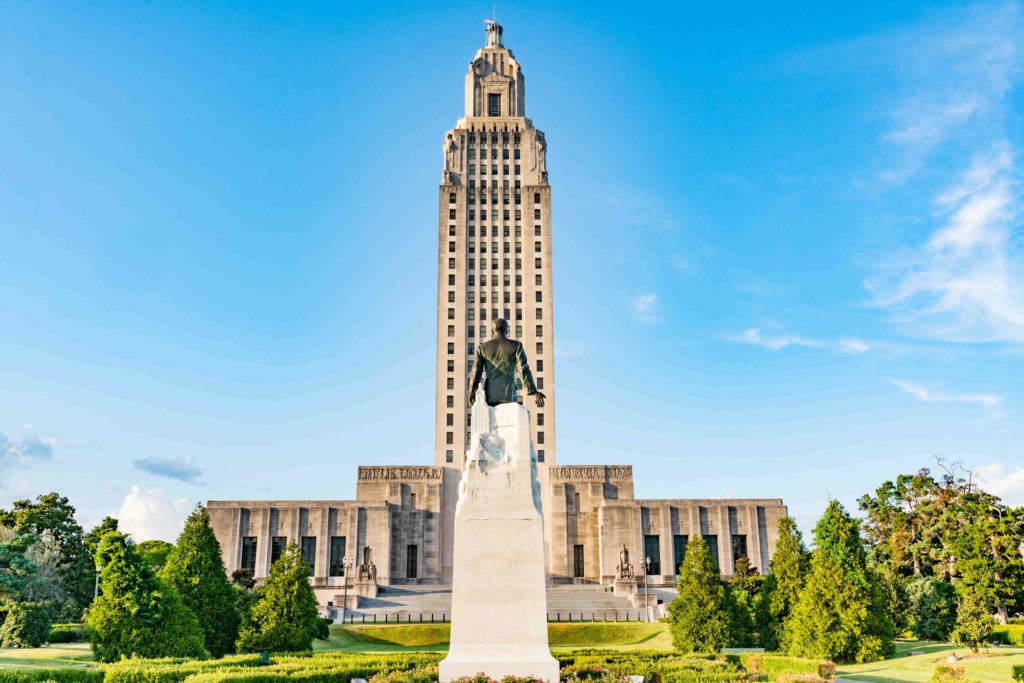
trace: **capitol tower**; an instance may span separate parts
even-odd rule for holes
[[[555,406],[551,258],[551,200],[546,163],[546,138],[526,116],[525,78],[520,65],[503,41],[502,25],[488,21],[485,46],[472,58],[465,79],[465,113],[443,137],[443,163],[438,212],[438,308],[435,464],[444,467],[442,526],[442,575],[451,576],[451,540],[458,485],[470,436],[468,390],[476,345],[490,338],[492,321],[501,317],[508,322],[510,336],[523,342],[537,386],[547,397],[543,409],[527,403],[533,419],[532,429],[542,490],[547,491],[547,467],[555,463]]]

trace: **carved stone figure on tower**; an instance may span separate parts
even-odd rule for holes
[[[508,325],[504,319],[496,319],[493,324],[494,337],[476,348],[473,374],[469,394],[469,405],[473,407],[476,397],[476,392],[484,373],[484,391],[488,406],[517,402],[516,376],[518,375],[527,394],[535,397],[537,407],[544,407],[545,395],[536,389],[525,351],[520,341],[507,339]]]

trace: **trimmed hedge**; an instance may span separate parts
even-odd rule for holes
[[[989,640],[993,643],[1019,645],[1024,645],[1024,624],[1009,624],[994,626]]]
[[[0,683],[41,683],[53,681],[55,683],[104,683],[104,672],[97,668],[81,667],[41,668],[0,668]]]
[[[103,666],[106,676],[104,683],[179,683],[191,675],[214,670],[227,668],[236,669],[260,666],[259,654],[230,656],[217,660],[192,660],[180,658],[150,659],[128,659]]]
[[[48,638],[49,643],[54,644],[76,642],[86,642],[88,637],[83,624],[75,623],[56,623],[51,626]]]
[[[782,676],[798,677],[807,676],[828,681],[835,680],[835,665],[832,661],[807,659],[767,653],[746,653],[740,656],[743,667],[748,671],[754,674],[767,676],[768,680],[773,681]]]

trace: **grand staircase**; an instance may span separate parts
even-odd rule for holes
[[[430,585],[405,585],[401,586],[382,586],[376,598],[361,598],[357,609],[345,610],[344,623],[441,623],[450,621],[452,594],[450,586]],[[638,607],[634,607],[628,597],[614,595],[607,587],[596,585],[549,585],[547,591],[548,621],[641,621],[645,619],[643,595],[639,596]],[[340,608],[332,608],[331,617],[340,624],[342,617]],[[657,603],[653,593],[649,601],[652,607]],[[500,591],[502,586],[495,584],[494,591]]]

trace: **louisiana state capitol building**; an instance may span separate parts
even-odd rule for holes
[[[451,581],[455,504],[470,433],[468,391],[476,346],[491,337],[493,320],[507,320],[510,336],[523,342],[538,389],[547,396],[544,408],[527,401],[542,493],[547,571],[551,583],[609,584],[615,580],[622,547],[629,551],[638,577],[643,575],[641,558],[650,558],[649,584],[673,585],[690,536],[703,535],[724,576],[731,575],[737,558],[744,557],[765,574],[776,540],[777,520],[788,513],[781,499],[636,499],[632,465],[560,465],[556,455],[551,189],[545,136],[526,115],[525,77],[521,65],[504,43],[502,26],[488,21],[485,45],[474,54],[465,77],[464,111],[453,129],[443,134],[438,218],[436,391],[434,465],[410,466],[371,465],[358,467],[355,500],[268,500],[208,501],[208,508],[229,573],[245,568],[261,579],[289,541],[297,543],[310,567],[311,581],[322,604],[335,603],[345,582],[368,577],[367,563],[373,563],[373,581],[380,585],[447,584]]]

